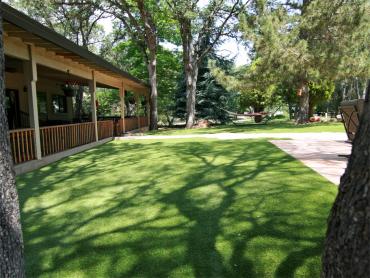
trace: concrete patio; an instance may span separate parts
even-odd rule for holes
[[[338,155],[348,155],[351,151],[351,145],[342,140],[318,140],[312,139],[310,140],[295,139],[291,140],[273,140],[269,141],[290,155],[299,160],[307,166],[326,178],[334,184],[339,185],[340,181],[340,178],[344,172],[347,164],[347,158]]]

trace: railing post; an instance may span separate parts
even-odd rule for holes
[[[34,129],[35,139],[34,137],[35,143],[35,147],[36,159],[40,160],[42,157],[41,147],[40,132],[38,112],[37,99],[37,89],[36,85],[37,79],[37,66],[36,61],[34,55],[34,48],[32,45],[28,45],[29,61],[24,61],[24,69],[27,85],[27,92],[28,96],[30,127]]]
[[[89,82],[89,92],[91,96],[91,107],[92,117],[92,121],[94,124],[95,135],[96,141],[99,141],[98,135],[97,116],[96,97],[96,83],[95,74],[93,70],[92,72],[92,78]]]
[[[121,112],[122,128],[122,132],[125,133],[125,90],[122,82],[122,85],[120,89],[120,98]]]

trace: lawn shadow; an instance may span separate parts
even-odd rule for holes
[[[226,124],[216,124],[212,125],[208,128],[194,129],[186,129],[182,126],[169,128],[164,128],[157,131],[150,131],[145,134],[152,135],[169,135],[192,134],[220,133],[252,133],[265,132],[269,133],[280,132],[288,132],[286,133],[295,132],[331,132],[329,131],[338,132],[344,132],[344,126],[340,123],[326,122],[312,123],[297,125],[294,121],[279,120],[266,123],[252,123]]]
[[[259,252],[254,241],[262,237],[291,242],[283,250],[272,242],[268,247],[261,244],[261,249],[275,248],[286,254],[277,263],[273,272],[276,277],[294,277],[295,271],[311,257],[318,256],[321,251],[322,229],[326,216],[308,213],[306,206],[298,207],[289,204],[292,195],[304,203],[305,196],[317,189],[318,182],[325,182],[320,178],[306,186],[292,186],[291,178],[307,174],[311,178],[312,172],[265,141],[188,141],[111,143],[53,164],[39,171],[20,177],[20,191],[23,223],[25,234],[28,277],[47,276],[85,272],[84,276],[110,277],[261,277],[268,265],[261,265],[255,257]],[[314,211],[327,213],[329,206],[318,202]],[[311,226],[295,220],[305,216]],[[220,242],[229,246],[227,252],[219,246]],[[275,174],[290,179],[276,179]],[[275,199],[282,205],[275,207]],[[255,183],[263,187],[257,189]]]

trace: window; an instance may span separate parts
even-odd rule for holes
[[[53,95],[52,98],[52,104],[53,112],[56,113],[67,113],[67,99],[65,96],[61,95]]]
[[[38,110],[40,118],[46,118],[47,114],[47,98],[46,93],[42,92],[37,92],[37,98]]]

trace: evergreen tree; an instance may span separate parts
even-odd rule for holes
[[[212,73],[209,65],[209,61],[214,61],[219,67],[228,72],[232,68],[233,62],[217,56],[214,52],[210,52],[205,58],[199,68],[197,80],[198,80],[196,88],[196,119],[206,119],[221,123],[226,123],[229,119],[228,111],[235,111],[237,108],[237,93],[226,89],[218,82]],[[181,118],[185,118],[187,113],[186,108],[186,90],[185,77],[182,78],[176,98],[176,115]]]
[[[196,99],[197,79],[199,75],[199,69],[208,53],[212,51],[221,41],[222,38],[233,33],[235,26],[233,21],[244,8],[249,1],[237,0],[213,0],[201,3],[195,0],[168,0],[167,2],[171,9],[175,18],[178,22],[181,37],[183,52],[183,61],[186,89],[186,128],[192,128],[195,122],[196,116]]]
[[[309,104],[309,116],[313,116],[315,107],[320,104],[328,100],[332,97],[333,94],[335,89],[335,85],[334,82],[323,80],[321,80],[317,82],[309,82],[309,89],[310,93]]]
[[[259,61],[255,60],[251,65],[238,68],[228,73],[219,68],[214,64],[212,64],[212,72],[218,81],[224,86],[229,89],[239,93],[239,112],[243,112],[249,110],[252,112],[264,112],[265,108],[275,106],[280,102],[280,97],[277,93],[277,86],[270,77],[268,72],[264,73],[256,71]],[[263,121],[261,116],[253,117],[257,123]]]
[[[270,1],[258,0],[241,19],[241,25],[244,32],[246,41],[252,44],[252,57],[259,60],[258,67],[259,72],[263,73],[270,72],[275,78],[277,83],[283,83],[288,84],[295,89],[299,98],[299,108],[297,122],[302,124],[308,120],[309,110],[309,82],[315,82],[319,80],[334,80],[340,72],[340,66],[348,47],[352,42],[353,36],[360,25],[364,13],[363,6],[366,1],[318,0],[288,1]]]

